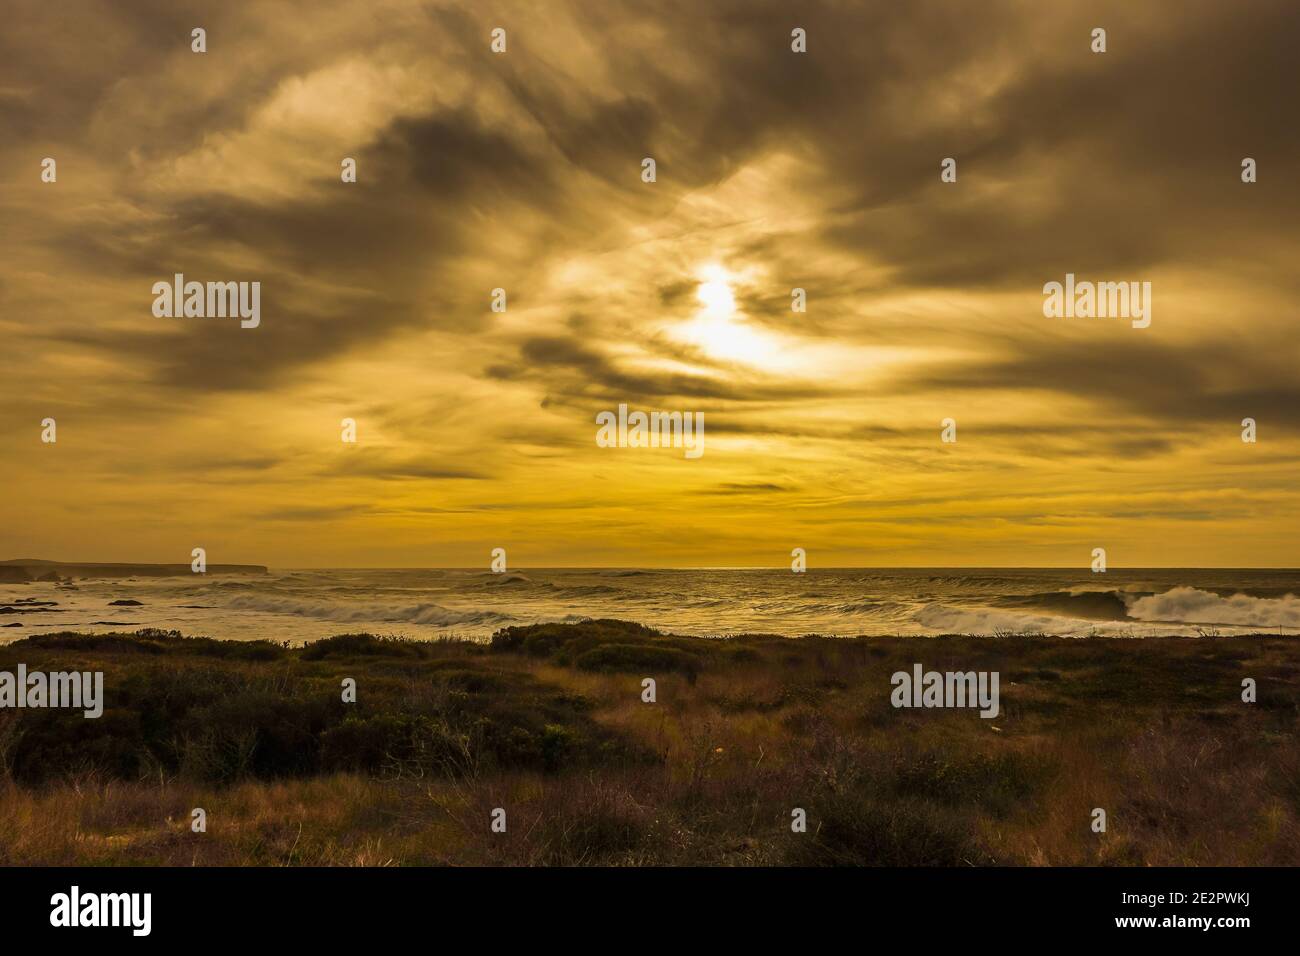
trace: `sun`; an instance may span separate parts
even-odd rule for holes
[[[735,300],[729,281],[730,275],[719,267],[708,267],[705,271],[705,279],[697,290],[697,298],[704,305],[706,314],[725,317],[732,315],[735,310]]]
[[[780,343],[775,338],[750,326],[737,308],[733,284],[740,278],[718,264],[707,264],[696,271],[700,283],[695,294],[701,306],[692,319],[678,326],[674,334],[680,339],[698,347],[709,359],[763,366],[772,365],[780,356]]]

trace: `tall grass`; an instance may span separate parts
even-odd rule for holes
[[[106,673],[107,707],[98,722],[60,711],[0,712],[0,863],[331,865],[444,864],[655,865],[1239,865],[1300,863],[1300,642],[1282,637],[1068,641],[1049,637],[700,640],[663,635],[638,625],[602,622],[504,630],[490,646],[345,635],[298,650],[269,642],[249,648],[170,635],[46,636],[0,648],[0,668],[99,669]],[[889,676],[918,662],[937,670],[999,670],[1003,711],[992,721],[968,711],[892,709]],[[1259,702],[1242,703],[1239,684],[1246,675],[1259,682]],[[356,704],[340,700],[343,677],[357,680]],[[207,833],[189,829],[195,806],[208,812]],[[656,678],[657,702],[643,703],[641,679]],[[508,813],[504,835],[488,827],[496,807]],[[1096,807],[1108,811],[1105,834],[1089,827]],[[807,833],[790,828],[795,809],[806,812]]]

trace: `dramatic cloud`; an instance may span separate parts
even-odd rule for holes
[[[1113,564],[1294,565],[1300,444],[1297,128],[1292,100],[1300,11],[1286,0],[1126,3],[926,0],[903,3],[654,0],[518,3],[323,0],[315,5],[13,0],[0,38],[0,338],[6,360],[0,433],[11,512],[0,525],[0,553],[74,560],[181,560],[200,544],[217,560],[297,565],[484,565],[491,547],[509,547],[512,564],[778,564],[799,545],[819,564],[1086,564],[1092,547],[1107,546]],[[707,452],[597,447],[595,415],[618,407],[704,413]],[[1069,274],[1095,281],[1151,282],[1153,321],[1044,317],[1042,287]],[[262,322],[154,316],[152,285],[180,273],[191,281],[259,281]],[[44,418],[58,420],[58,443],[40,442]],[[492,28],[507,30],[507,53],[489,49]],[[807,53],[791,52],[792,28],[807,30]],[[207,53],[190,51],[193,28],[207,30]],[[1091,51],[1093,28],[1107,29],[1107,53]],[[1240,181],[1244,158],[1258,162],[1258,182]],[[1240,441],[1245,418],[1257,421],[1258,443]],[[44,158],[57,160],[57,183],[41,181]],[[940,180],[944,158],[957,160],[957,182]],[[943,420],[956,420],[956,443],[939,441]],[[343,159],[356,160],[357,182],[340,181]],[[344,418],[356,422],[357,443],[341,442]],[[655,159],[656,182],[642,181],[642,159]]]

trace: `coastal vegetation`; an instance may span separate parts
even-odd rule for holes
[[[0,710],[0,864],[470,865],[1243,865],[1300,863],[1300,641],[1282,636],[1119,639],[1027,635],[833,639],[755,635],[715,640],[668,635],[624,621],[505,628],[488,643],[346,634],[300,647],[261,641],[219,641],[154,630],[109,635],[47,634],[0,646],[0,669],[103,672],[105,708],[96,720],[65,710]],[[999,672],[1001,701],[996,720],[967,709],[898,710],[890,704],[891,675],[920,663],[928,669]],[[504,810],[505,833],[490,827],[496,809]],[[1245,679],[1255,681],[1255,701],[1242,700]],[[207,828],[194,832],[194,810],[203,809]],[[1106,811],[1106,831],[1093,828],[1097,808]],[[803,833],[791,824],[800,809],[808,822]]]

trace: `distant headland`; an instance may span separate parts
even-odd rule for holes
[[[61,581],[86,578],[112,578],[186,576],[193,574],[190,563],[164,564],[120,563],[72,563],[35,559],[13,559],[0,562],[0,583],[15,583]],[[266,574],[268,567],[259,565],[209,564],[206,568],[206,574]]]

